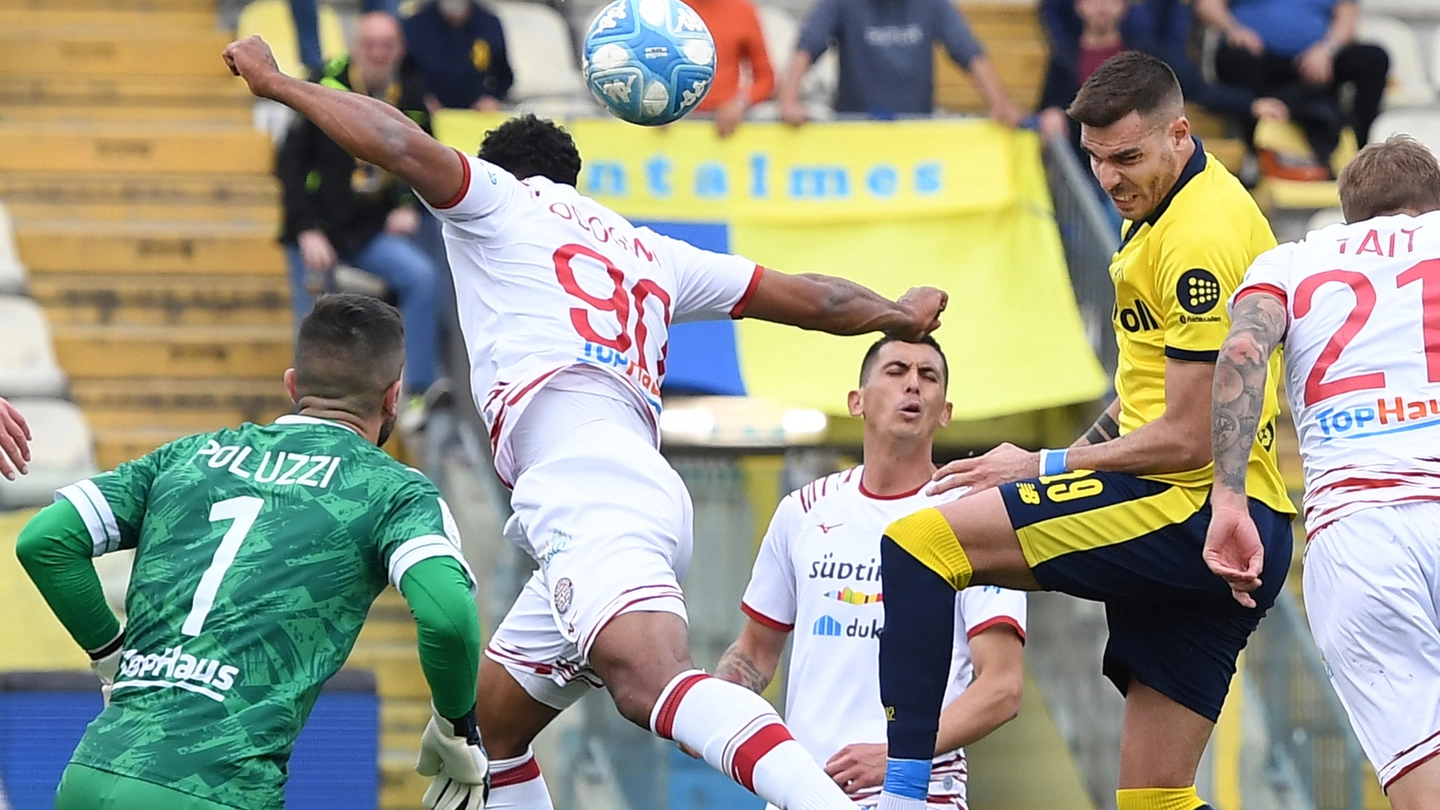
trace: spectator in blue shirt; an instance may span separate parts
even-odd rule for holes
[[[1023,117],[1020,108],[1007,97],[997,73],[955,6],[948,0],[820,0],[803,26],[797,47],[780,88],[781,118],[797,127],[808,117],[799,98],[801,80],[808,69],[832,44],[839,48],[839,79],[834,108],[837,113],[857,113],[879,118],[930,114],[934,107],[934,44],[941,41],[952,58],[972,75],[989,107],[992,119],[1012,127]]]
[[[1344,127],[1351,126],[1360,144],[1368,142],[1370,127],[1378,114],[1388,74],[1388,55],[1378,46],[1355,43],[1359,9],[1355,0],[1229,0],[1197,0],[1196,13],[1205,23],[1223,32],[1225,39],[1215,55],[1216,75],[1221,81],[1249,89],[1255,95],[1273,96],[1284,102],[1293,120],[1304,130],[1324,175]],[[1348,118],[1339,106],[1339,88],[1347,83],[1354,86],[1354,101]]]
[[[502,27],[498,17],[471,0],[435,0],[404,21],[404,31],[408,45],[409,58],[423,76],[431,95],[427,102],[433,111],[439,108],[473,109],[487,111],[499,109],[515,80],[508,59]]]

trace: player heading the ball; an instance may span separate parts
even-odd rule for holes
[[[481,667],[477,715],[494,763],[494,801],[501,805],[549,808],[549,799],[528,747],[533,737],[584,692],[603,683],[626,719],[702,753],[711,765],[778,806],[800,810],[852,808],[850,802],[796,741],[764,698],[695,669],[689,653],[685,606],[679,585],[692,555],[692,503],[681,479],[660,453],[658,423],[672,321],[750,316],[842,335],[886,331],[917,340],[937,328],[947,297],[939,290],[918,287],[894,302],[850,281],[821,275],[785,275],[738,257],[704,251],[633,224],[575,190],[581,158],[568,132],[532,116],[512,119],[486,135],[478,159],[441,145],[388,104],[285,77],[261,39],[253,38],[228,46],[224,57],[256,94],[286,103],[311,119],[353,154],[405,179],[442,221],[479,411],[488,425],[498,474],[513,487],[507,535],[541,564],[492,639]]]
[[[407,601],[416,621],[421,665],[431,690],[434,713],[422,737],[420,766],[423,775],[445,774],[424,800],[432,808],[483,807],[487,761],[478,737],[473,690],[480,644],[471,573],[461,555],[454,522],[433,483],[379,449],[394,428],[405,352],[401,316],[392,306],[368,297],[342,294],[319,297],[297,332],[294,364],[283,381],[299,411],[273,422],[184,437],[99,476],[66,487],[20,532],[16,554],[59,620],[91,658],[108,705],[87,729],[63,776],[56,797],[56,810],[235,810],[278,810],[283,807],[287,760],[322,686],[344,664],[376,597],[392,583]],[[107,604],[90,558],[122,549],[136,549],[123,631]]]

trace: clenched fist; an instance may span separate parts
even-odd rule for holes
[[[940,324],[939,316],[946,308],[949,296],[944,291],[931,287],[915,287],[906,292],[896,303],[909,314],[909,322],[904,328],[893,330],[893,334],[905,340],[919,340],[939,328]]]
[[[245,39],[233,42],[224,49],[222,56],[227,66],[233,74],[245,80],[252,94],[264,98],[269,98],[270,89],[277,78],[283,78],[284,74],[279,69],[269,46],[259,35],[253,35]]]

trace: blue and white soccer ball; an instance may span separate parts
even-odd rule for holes
[[[698,13],[679,0],[615,0],[601,10],[589,28],[584,41],[582,70],[591,93],[616,116],[630,123],[655,127],[675,121],[699,104],[711,86],[715,68],[715,48],[713,38]]]

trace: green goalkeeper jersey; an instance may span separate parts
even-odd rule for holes
[[[458,534],[446,504],[425,476],[397,462],[354,431],[338,423],[292,414],[264,427],[253,424],[180,439],[134,461],[59,491],[84,518],[96,555],[127,548],[137,549],[126,605],[128,617],[122,663],[108,708],[88,727],[72,761],[165,785],[225,804],[259,810],[282,807],[286,766],[294,743],[324,683],[346,661],[374,599],[416,562],[440,555],[460,559]]]

